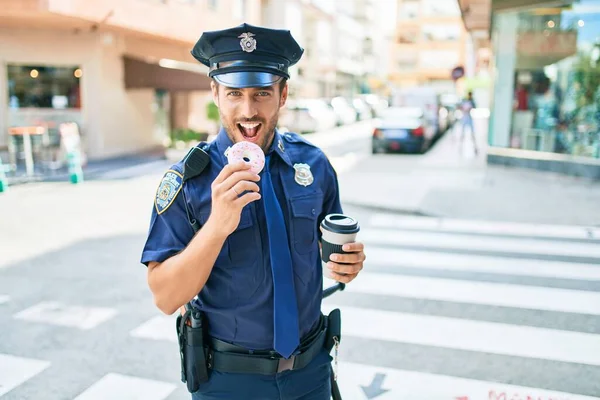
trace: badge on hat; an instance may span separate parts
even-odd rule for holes
[[[313,183],[314,179],[309,165],[304,163],[298,163],[293,166],[295,170],[295,182],[305,187]]]
[[[157,212],[160,215],[168,209],[181,189],[183,180],[183,176],[179,172],[172,170],[168,170],[165,174],[156,192],[155,204]]]
[[[239,36],[237,37],[241,39],[240,44],[242,48],[243,51],[248,52],[252,52],[257,49],[256,48],[257,43],[255,39],[253,38],[254,34],[247,32],[248,33],[243,33]]]

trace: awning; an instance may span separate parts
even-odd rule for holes
[[[170,60],[162,60],[157,63],[151,63],[138,59],[124,56],[125,84],[125,89],[148,88],[154,88],[175,91],[185,91],[210,90],[210,84],[211,80],[207,75],[202,65],[197,66]]]

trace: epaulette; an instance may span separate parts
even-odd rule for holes
[[[285,132],[287,133],[281,135],[284,139],[285,140],[290,143],[301,143],[306,144],[313,147],[317,147],[316,145],[309,141],[302,135],[300,135],[296,133],[290,132]]]

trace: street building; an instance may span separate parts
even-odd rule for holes
[[[28,149],[26,142],[31,142],[30,158],[36,161],[36,168],[51,166],[58,156],[60,137],[58,127],[63,122],[76,122],[81,137],[82,147],[88,159],[101,159],[163,148],[172,128],[206,127],[205,98],[210,82],[205,68],[193,59],[189,50],[203,31],[237,25],[243,22],[259,25],[261,0],[83,0],[46,2],[17,0],[5,0],[0,11],[0,154],[5,163],[9,157],[17,163]],[[12,127],[40,127],[25,135]]]
[[[459,0],[464,23],[476,45],[491,50],[491,61],[493,88],[490,94],[490,110],[488,162],[534,168],[600,179],[600,0],[563,1],[559,2],[538,0],[519,1],[501,0]]]

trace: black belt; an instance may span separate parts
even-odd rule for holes
[[[210,349],[208,355],[208,367],[219,372],[234,373],[253,373],[267,375],[272,375],[284,371],[301,369],[310,363],[313,359],[324,347],[327,331],[327,319],[321,315],[319,326],[303,342],[296,353],[288,359],[282,358],[276,351],[251,351],[243,347],[234,345],[212,338],[210,341]]]

